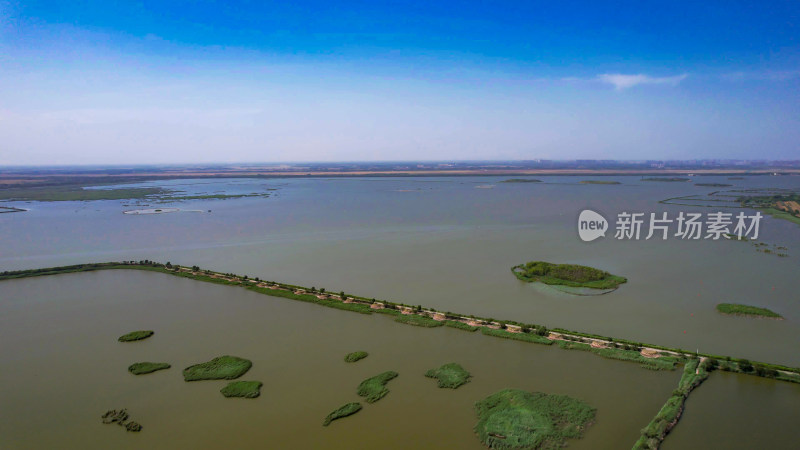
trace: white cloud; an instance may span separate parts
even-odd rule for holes
[[[653,77],[642,74],[634,74],[630,75],[624,74],[601,74],[596,77],[601,82],[613,85],[618,90],[627,89],[639,85],[666,85],[675,86],[688,77],[688,73],[669,77]]]

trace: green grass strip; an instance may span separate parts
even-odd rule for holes
[[[528,342],[546,345],[552,345],[553,341],[545,337],[530,333],[514,333],[503,330],[485,327],[481,327],[481,332],[485,335],[520,341]]]

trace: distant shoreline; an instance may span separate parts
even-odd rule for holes
[[[398,169],[376,170],[319,169],[303,170],[303,167],[285,168],[256,167],[252,168],[234,167],[218,167],[209,169],[177,168],[166,168],[162,170],[133,170],[123,173],[102,170],[90,171],[77,169],[73,171],[68,170],[58,171],[32,169],[28,170],[0,170],[0,189],[16,187],[72,185],[76,184],[91,185],[116,184],[163,180],[188,179],[255,178],[339,178],[362,177],[453,177],[476,176],[522,176],[526,175],[547,176],[652,176],[658,175],[707,176],[757,175],[762,176],[778,175],[791,176],[800,175],[800,168],[793,167],[737,169],[721,168],[715,169],[618,169],[564,168],[551,169],[527,168],[487,168],[451,169]]]

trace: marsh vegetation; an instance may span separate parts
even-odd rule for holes
[[[512,271],[518,279],[528,282],[539,282],[551,285],[559,285],[597,289],[611,289],[616,288],[620,285],[627,282],[626,278],[614,275],[598,269],[586,266],[571,264],[557,264],[541,261],[534,261],[512,267]]]
[[[146,339],[150,337],[155,333],[151,330],[140,330],[138,331],[133,331],[119,337],[117,341],[124,342],[129,342],[141,340]]]
[[[474,429],[480,439],[487,447],[495,449],[556,449],[565,446],[567,439],[581,438],[585,429],[594,421],[596,410],[584,402],[565,395],[555,395],[538,392],[530,392],[514,389],[504,389],[478,402],[475,406],[479,420]]]
[[[203,363],[196,364],[188,367],[183,370],[183,374],[185,381],[213,380],[226,379],[235,379],[240,377],[246,373],[252,366],[252,362],[246,359],[234,356],[224,355]]]
[[[355,402],[346,404],[330,413],[325,419],[322,426],[328,426],[331,422],[342,418],[347,417],[356,413],[362,409],[362,404]]]
[[[783,317],[779,314],[766,308],[759,307],[741,304],[721,303],[716,306],[717,311],[723,314],[744,316],[753,317],[760,317],[776,319],[782,319]]]
[[[367,357],[368,353],[364,351],[357,351],[355,352],[349,353],[344,357],[345,362],[351,363],[356,362]]]
[[[438,368],[428,370],[425,374],[426,377],[433,378],[438,380],[438,387],[455,389],[468,382],[472,375],[460,365],[456,363],[449,363],[443,365]]]
[[[260,396],[260,390],[263,385],[263,383],[259,381],[232,381],[220,390],[223,396],[228,397],[251,398],[256,398]]]
[[[397,377],[399,374],[394,371],[387,371],[362,381],[357,388],[357,394],[360,396],[365,398],[368,403],[373,403],[379,400],[385,396],[390,392],[386,386],[389,381]]]
[[[128,367],[129,372],[135,375],[139,375],[148,374],[154,372],[171,368],[171,365],[167,363],[141,362],[138,362],[133,364]]]

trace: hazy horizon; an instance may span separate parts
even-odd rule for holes
[[[107,4],[91,0],[66,5],[0,0],[0,166],[35,165],[233,164],[263,161],[304,163],[356,161],[596,160],[797,159],[800,149],[800,55],[794,23],[800,18],[800,3],[779,1],[766,7],[742,2],[674,2],[645,8],[636,3],[607,6],[592,2],[528,3],[465,3],[299,2],[265,5],[237,2]]]

